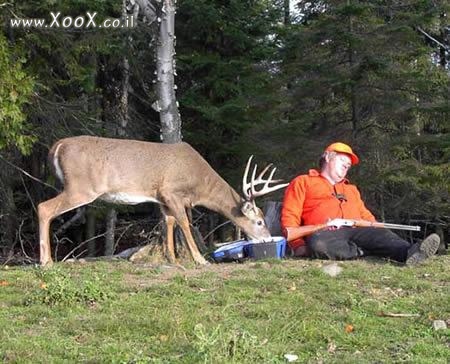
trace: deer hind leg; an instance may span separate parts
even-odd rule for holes
[[[190,226],[188,217],[184,206],[175,198],[164,198],[165,207],[169,211],[169,215],[173,216],[178,224],[182,230],[187,242],[189,250],[195,262],[204,265],[209,263],[206,260],[201,254],[197,246],[190,230]],[[173,240],[173,233],[172,238]]]
[[[43,202],[38,205],[39,233],[40,255],[40,264],[44,266],[47,265],[51,265],[53,262],[51,255],[50,238],[50,225],[52,220],[56,217],[64,213],[89,203],[95,200],[98,196],[92,197],[94,196],[87,197],[80,194],[70,194],[64,191],[61,194],[49,200]]]

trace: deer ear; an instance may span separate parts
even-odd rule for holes
[[[254,218],[256,214],[256,205],[251,201],[244,201],[241,207],[241,211],[246,217],[250,218]]]

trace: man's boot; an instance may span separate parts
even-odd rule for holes
[[[407,258],[405,264],[409,266],[418,264],[422,262],[433,255],[435,255],[439,247],[440,243],[440,238],[437,234],[433,233],[427,237],[421,242],[413,245],[409,248]]]

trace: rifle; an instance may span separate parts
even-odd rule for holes
[[[383,228],[404,230],[415,231],[420,231],[420,226],[405,225],[376,222],[362,220],[344,219],[337,218],[329,221],[325,224],[311,225],[296,227],[288,227],[284,229],[285,235],[288,242],[301,238],[314,233],[321,230],[329,228],[334,228],[338,229],[344,226],[349,227],[370,227]]]

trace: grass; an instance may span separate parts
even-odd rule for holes
[[[32,267],[1,267],[0,275],[0,360],[7,363],[60,363],[64,362],[113,363],[285,363],[284,354],[296,354],[300,363],[448,363],[450,356],[450,329],[435,331],[432,326],[433,320],[438,319],[450,322],[450,255],[436,257],[417,267],[403,267],[383,261],[355,261],[338,263],[344,270],[336,277],[330,277],[321,270],[326,261],[294,260],[247,262],[243,264],[215,264],[207,267],[182,269],[173,267],[138,265],[123,261],[67,264],[59,264],[48,270]],[[405,317],[388,317],[392,312],[414,315]]]

